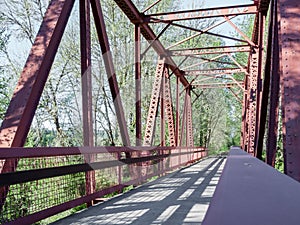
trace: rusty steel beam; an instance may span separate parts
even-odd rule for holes
[[[181,130],[180,135],[179,146],[182,147],[184,143],[183,140],[184,142],[184,135],[185,131],[187,132],[185,128],[186,128],[187,112],[188,104],[187,106],[188,102],[188,88],[187,88],[183,90],[185,94],[184,104],[183,109],[183,114],[181,120]],[[187,138],[186,141],[186,147],[188,143],[187,142]]]
[[[280,80],[279,65],[280,67],[279,58],[279,51],[278,28],[278,23],[277,4],[277,0],[273,0],[271,8],[271,22],[270,26],[271,32],[272,37],[270,38],[271,43],[269,60],[265,60],[270,63],[265,66],[269,66],[268,72],[269,72],[271,76],[270,83],[270,104],[268,122],[268,130],[266,146],[267,153],[266,158],[266,163],[274,167],[276,158],[277,146],[278,127],[279,115],[279,100],[280,84]]]
[[[92,107],[92,89],[91,66],[91,49],[90,16],[90,4],[89,0],[80,0],[80,38],[81,60],[81,68],[82,90],[82,96],[83,118],[83,126],[84,146],[94,146],[93,137],[93,130]]]
[[[80,0],[79,4],[80,18],[80,40],[81,62],[81,71],[82,93],[82,107],[83,129],[83,145],[91,147],[94,146],[93,120],[92,115],[92,87],[91,64],[91,43],[90,20],[90,0]],[[86,187],[86,194],[88,195],[94,193],[96,187],[95,176],[95,171],[85,171]],[[84,157],[86,163],[90,163],[94,161],[94,155],[85,155]],[[87,204],[88,207],[94,204],[91,202]]]
[[[157,65],[154,83],[153,84],[152,94],[150,103],[149,108],[147,120],[145,133],[144,138],[143,146],[151,146],[153,142],[154,132],[155,132],[156,116],[158,108],[161,90],[163,73],[164,73],[165,61],[163,60],[159,60]]]
[[[175,135],[176,139],[176,146],[180,145],[179,144],[179,140],[180,126],[180,117],[179,119],[180,115],[180,90],[179,81],[179,77],[177,77],[176,82],[176,131]]]
[[[242,111],[241,136],[241,140],[240,144],[243,150],[246,151],[247,151],[248,145],[247,147],[248,133],[248,97],[249,91],[248,93],[249,85],[249,74],[245,74],[247,75],[244,78],[244,89],[243,98]]]
[[[145,16],[144,21],[145,22],[147,23],[165,21],[178,21],[196,19],[214,18],[217,17],[232,16],[239,15],[256,14],[257,12],[257,6],[252,4],[248,4],[250,5],[243,5],[226,7],[212,8],[202,9],[190,10],[174,12],[161,13],[153,14]]]
[[[134,4],[129,0],[115,0],[115,1],[120,8],[130,20],[132,23],[136,24],[136,23],[140,24],[142,34],[147,41],[151,43],[152,41],[156,39],[156,36],[151,27],[147,24],[143,23],[144,19],[144,15],[138,11],[138,10]],[[166,61],[165,63],[169,65],[169,67],[174,74],[178,77],[180,78],[180,82],[182,83],[184,87],[188,87],[190,85],[186,78],[184,77],[176,64],[172,58],[167,56],[167,53],[165,48],[159,40],[158,40],[153,43],[153,48],[157,53],[160,56],[166,56]]]
[[[210,83],[206,84],[193,84],[192,87],[200,88],[204,89],[217,88],[229,88],[238,86],[238,84],[236,83]],[[243,85],[243,82],[240,82],[239,85]]]
[[[135,85],[136,91],[135,89],[136,99],[136,126],[136,145],[139,146],[141,145],[142,137],[142,119],[141,100],[141,34],[140,27],[137,23],[137,25],[135,25]]]
[[[162,82],[161,86],[160,95],[160,120],[161,118],[160,125],[161,130],[160,139],[160,146],[166,146],[166,141],[165,122],[165,90],[166,86],[165,85],[166,79],[165,72],[166,74],[166,69],[164,66],[164,72],[163,70],[162,78],[161,82]],[[154,134],[153,135],[154,137]]]
[[[187,91],[187,97],[186,120],[186,146],[189,147],[193,147],[194,145],[193,128],[192,111],[191,91],[191,88],[188,88]]]
[[[255,142],[254,155],[257,157],[261,158],[262,156],[262,152],[258,151],[258,145],[259,139],[260,133],[259,135],[260,129],[261,111],[262,91],[262,81],[263,65],[262,67],[263,60],[264,40],[264,34],[265,16],[261,13],[259,13],[259,33],[258,40],[257,67],[256,77],[257,81],[256,88],[256,110],[255,115],[256,113],[255,132]]]
[[[172,97],[170,80],[169,71],[167,67],[166,66],[164,73],[164,102],[165,106],[164,106],[166,113],[168,123],[169,137],[169,145],[172,146],[176,146],[175,127],[174,119],[173,104]]]
[[[216,68],[218,69],[204,70],[192,70],[184,71],[185,75],[188,76],[193,76],[208,75],[227,74],[240,73],[244,73],[245,71],[244,69],[236,68]]]
[[[250,74],[249,78],[248,99],[248,106],[247,110],[248,114],[247,116],[248,128],[248,141],[247,139],[248,145],[247,152],[254,155],[255,154],[256,142],[256,135],[257,109],[257,85],[258,79],[257,75],[258,71],[258,62],[259,58],[258,49],[256,49],[256,51],[251,54],[249,73]]]
[[[150,146],[98,146],[96,147],[27,147],[5,147],[1,148],[0,155],[0,159],[11,159],[19,157],[20,158],[39,158],[48,157],[63,156],[67,156],[87,154],[103,154],[110,153],[114,154],[119,153],[135,152],[142,151],[148,151],[153,152],[157,151],[170,150],[183,149],[179,147],[169,147],[171,146],[162,147],[158,146],[154,148]],[[200,149],[203,147],[196,147],[193,149]]]
[[[300,143],[300,115],[299,117],[300,101],[299,95],[300,91],[300,69],[299,65],[300,59],[300,35],[299,31],[300,17],[300,9],[298,0],[278,0],[279,26],[279,36],[280,66],[280,70],[282,87],[282,91],[281,95],[282,99],[282,108],[283,140],[283,144],[285,159],[285,173],[296,180],[300,182],[300,153],[299,149]]]
[[[74,0],[52,0],[49,5],[29,55],[16,87],[12,98],[1,126],[0,137],[0,147],[20,147],[24,145],[40,98],[46,82],[64,31],[74,4]],[[0,173],[13,172],[16,168],[18,161],[17,159],[11,159],[9,160],[0,160]],[[0,212],[4,203],[9,187],[1,187],[0,192]]]
[[[95,24],[97,31],[98,37],[100,44],[103,58],[106,70],[108,80],[110,89],[112,96],[115,109],[120,130],[122,141],[124,146],[130,146],[130,140],[126,123],[122,102],[115,70],[111,53],[110,46],[108,38],[104,19],[100,2],[99,0],[90,0],[94,18]]]
[[[170,56],[181,56],[200,55],[220,54],[230,53],[245,52],[250,52],[251,50],[250,46],[246,45],[241,45],[243,46],[223,46],[211,47],[201,48],[181,49],[172,50],[168,51],[168,52]]]

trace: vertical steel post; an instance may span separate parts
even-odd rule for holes
[[[180,125],[180,117],[179,119],[180,113],[179,113],[180,111],[180,107],[179,103],[180,99],[180,90],[179,81],[179,77],[176,77],[176,136],[175,134],[176,138],[176,146],[179,146],[179,141]]]
[[[135,76],[136,100],[135,106],[136,108],[136,146],[141,146],[142,137],[142,133],[141,108],[141,31],[140,26],[139,24],[135,24]]]
[[[248,116],[248,136],[249,134],[248,141],[247,152],[253,155],[255,154],[257,129],[257,111],[258,95],[257,95],[259,91],[258,82],[260,82],[258,73],[259,50],[258,48],[253,48],[253,52],[251,53],[250,64],[250,74],[249,85],[250,85],[248,93],[249,94],[248,99],[249,103]]]
[[[164,69],[161,80],[162,86],[161,85],[160,104],[160,113],[161,125],[160,142],[161,146],[165,146],[166,145],[165,138],[165,90],[166,92],[165,83],[166,78],[165,75],[165,71],[167,70],[166,65],[164,65]]]
[[[245,76],[244,81],[244,90],[242,108],[242,117],[241,136],[241,146],[244,151],[247,151],[248,131],[248,104],[249,104],[248,100],[248,96],[249,90],[248,92],[249,86],[249,75],[248,72]]]
[[[187,94],[188,98],[187,105],[187,117],[186,115],[187,122],[186,120],[187,126],[187,145],[188,147],[192,147],[194,146],[193,133],[193,127],[192,114],[192,110],[191,93],[191,87],[189,87],[188,90]]]
[[[299,65],[300,59],[300,34],[299,30],[300,18],[300,5],[298,0],[278,0],[278,4],[279,38],[280,61],[282,90],[281,92],[282,102],[283,141],[285,160],[285,173],[296,180],[300,181],[300,153],[299,149],[300,143],[300,99],[299,95],[300,91],[300,69]]]
[[[112,96],[115,109],[120,130],[122,141],[124,146],[130,146],[130,140],[126,123],[120,92],[116,75],[109,42],[104,19],[102,10],[101,5],[99,0],[90,0],[94,17],[95,24],[97,31],[98,37],[100,44],[103,58],[105,66],[110,89]],[[126,157],[130,157],[128,153]]]
[[[171,84],[169,72],[169,69],[166,64],[164,75],[164,97],[165,113],[167,118],[169,135],[169,145],[173,147],[176,146],[175,127],[174,117],[173,106],[172,96],[171,89]]]
[[[256,141],[255,139],[256,144],[255,145],[255,156],[261,159],[262,157],[262,149],[259,145],[259,143],[263,142],[264,132],[264,128],[260,126],[262,125],[263,126],[265,118],[265,116],[262,120],[264,121],[261,121],[261,116],[262,110],[266,110],[267,108],[265,104],[262,108],[262,104],[261,106],[262,98],[262,90],[263,92],[262,86],[262,82],[263,64],[262,66],[263,60],[264,40],[264,34],[265,16],[261,11],[259,14],[259,26],[258,51],[259,51],[258,55],[258,59],[257,88],[257,94],[256,115],[256,126],[255,133],[256,131],[255,137]],[[261,141],[260,137],[262,137]]]
[[[186,88],[185,92],[185,96],[184,105],[183,112],[181,128],[180,143],[179,145],[180,147],[183,146],[184,134],[186,126],[187,109],[187,104],[188,98],[187,89],[189,88]],[[187,138],[186,140],[186,145],[187,143]]]
[[[268,124],[268,130],[267,141],[266,146],[267,152],[266,163],[274,167],[275,165],[275,161],[277,149],[278,124],[279,110],[279,93],[280,89],[279,58],[279,51],[278,32],[278,28],[277,5],[277,0],[273,0],[271,7],[271,14],[270,18],[271,22],[271,32],[270,30],[271,35],[270,40],[272,43],[271,47],[270,69],[271,78],[270,99],[269,115]]]
[[[84,146],[88,146],[90,147],[94,146],[93,128],[92,107],[92,87],[91,64],[91,43],[90,20],[90,0],[80,0],[79,4],[80,10],[80,39],[81,61],[81,71],[82,93],[82,104],[83,128]],[[86,194],[89,195],[93,193],[95,189],[95,171],[89,171],[85,173],[86,185]],[[90,155],[85,155],[85,159],[86,163],[94,162],[94,156],[89,154]],[[90,206],[93,204],[92,202],[87,205]]]
[[[164,59],[158,61],[156,70],[155,79],[153,85],[151,98],[148,113],[146,126],[143,144],[145,146],[151,146],[153,142],[153,139],[155,132],[156,116],[158,108],[160,95],[161,94],[162,78],[164,74],[165,65],[165,61]]]

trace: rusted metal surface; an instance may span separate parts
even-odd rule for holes
[[[258,14],[259,22],[259,29],[258,44],[258,48],[257,71],[256,75],[257,79],[256,96],[256,119],[255,136],[255,140],[254,155],[259,158],[261,158],[261,154],[262,154],[258,149],[258,145],[260,134],[259,132],[261,131],[260,128],[261,113],[262,89],[262,81],[263,65],[262,67],[263,60],[264,42],[265,16],[261,13]]]
[[[249,95],[249,74],[248,72],[244,78],[244,89],[243,98],[242,111],[242,115],[241,134],[241,146],[246,152],[248,149],[248,127],[249,123],[248,119],[248,115]]]
[[[241,45],[243,46],[226,46],[214,47],[198,48],[186,49],[182,49],[170,50],[168,51],[171,56],[184,56],[189,55],[187,56],[194,55],[200,55],[219,54],[229,53],[244,52],[250,52],[251,50],[250,46],[246,45]]]
[[[186,112],[186,143],[187,141],[186,146],[189,147],[193,147],[194,145],[193,127],[192,112],[191,92],[191,91],[190,87],[188,90],[187,88],[187,100],[186,107],[187,105]]]
[[[207,88],[205,89],[212,88],[227,88],[239,86],[237,85],[239,84],[235,83],[229,82],[231,83],[218,83],[202,84],[194,84],[191,86],[204,89]],[[243,85],[243,82],[240,82],[242,83],[238,83],[241,85]]]
[[[279,41],[280,61],[282,90],[283,136],[283,144],[285,155],[285,170],[286,174],[299,181],[300,181],[300,153],[299,149],[300,143],[300,116],[299,118],[300,100],[299,96],[300,90],[300,69],[299,65],[300,59],[300,33],[297,24],[300,24],[300,3],[296,0],[278,0],[279,30]]]
[[[180,99],[180,92],[179,79],[177,76],[176,83],[176,131],[175,135],[176,139],[176,146],[180,145],[179,144],[180,125],[180,103],[179,105]]]
[[[273,0],[271,4],[270,22],[269,24],[268,41],[265,70],[264,79],[264,84],[262,96],[261,118],[260,122],[259,135],[257,149],[257,158],[262,159],[264,139],[265,134],[267,132],[266,149],[266,162],[270,165],[274,167],[275,165],[275,158],[277,150],[278,119],[279,99],[279,61],[278,32],[277,9],[277,4]],[[266,132],[266,126],[268,120],[268,128]],[[269,113],[268,109],[267,105],[269,105]]]
[[[135,26],[135,84],[136,104],[135,102],[136,110],[136,145],[139,146],[141,145],[142,137],[142,123],[141,98],[141,34],[140,27],[137,23]]]
[[[284,224],[295,225],[299,225],[300,217],[298,207],[300,203],[300,184],[257,159],[251,156],[238,148],[232,148],[228,158],[218,185],[202,225],[242,225],[265,224],[280,225]]]
[[[164,60],[160,60],[157,65],[155,76],[155,80],[153,84],[152,94],[150,103],[149,108],[148,114],[146,127],[143,144],[145,146],[150,146],[152,145],[154,132],[156,121],[156,117],[159,101],[161,90],[162,82],[162,78],[164,73],[165,65],[165,61]]]
[[[82,92],[83,122],[83,126],[84,146],[94,146],[93,135],[93,129],[92,106],[92,88],[91,65],[91,42],[90,19],[90,0],[80,0],[80,33],[81,39],[80,37],[81,51],[81,65],[82,87]]]
[[[219,75],[226,74],[243,73],[246,71],[244,69],[236,68],[215,68],[217,69],[203,70],[186,70],[185,73],[186,76],[191,76],[208,75],[214,75],[221,74]]]
[[[113,62],[112,55],[110,50],[110,46],[108,38],[104,19],[101,6],[100,1],[96,0],[90,0],[93,13],[99,41],[100,42],[102,54],[105,66],[111,92],[116,113],[122,139],[123,145],[130,146],[130,140],[126,123],[120,92],[116,75]]]
[[[91,43],[90,20],[90,0],[80,0],[79,7],[80,5],[80,38],[81,60],[81,71],[82,93],[82,110],[83,132],[83,145],[92,147],[94,144],[93,121],[92,114],[93,110],[92,109],[92,87],[91,64]],[[87,171],[85,175],[86,183],[86,190],[87,194],[93,193],[95,189],[95,175],[94,171]],[[86,164],[94,161],[94,155],[86,155],[85,158]],[[93,203],[89,203],[90,206]]]
[[[280,67],[279,58],[279,51],[278,28],[277,5],[277,0],[273,0],[272,3],[272,11],[271,16],[272,14],[271,32],[272,36],[270,41],[272,42],[271,55],[271,60],[270,71],[271,75],[270,86],[270,105],[268,123],[268,131],[266,147],[267,151],[266,162],[270,165],[274,167],[275,163],[277,148],[277,143],[279,115],[279,103],[280,82],[279,65]]]
[[[247,107],[248,115],[248,134],[249,136],[247,142],[248,140],[248,145],[247,152],[251,154],[255,155],[256,141],[256,134],[257,112],[257,103],[258,81],[258,76],[257,78],[258,70],[258,63],[259,51],[256,47],[256,49],[253,49],[253,53],[251,55],[249,73],[250,74],[249,79],[248,101],[248,109]]]
[[[173,104],[172,98],[171,87],[169,72],[168,68],[165,68],[164,73],[164,95],[165,113],[167,118],[169,135],[169,145],[172,146],[176,146],[175,127],[174,117]]]
[[[148,15],[145,17],[144,22],[150,22],[171,21],[177,21],[195,19],[201,19],[217,17],[231,16],[240,15],[253,14],[257,13],[257,6],[253,5],[242,5],[238,6],[225,7],[215,8],[210,8],[194,10],[181,11],[177,12],[161,13],[156,14]]]

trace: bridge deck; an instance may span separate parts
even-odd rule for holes
[[[202,160],[198,163],[141,186],[124,194],[118,196],[112,199],[91,207],[88,209],[61,220],[54,223],[55,225],[74,224],[131,224],[170,224],[174,225],[178,224],[201,224],[221,174],[226,160],[222,157],[213,157]]]

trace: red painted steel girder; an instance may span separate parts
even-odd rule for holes
[[[166,56],[166,63],[174,74],[180,78],[180,82],[186,87],[190,85],[186,78],[184,77],[176,64],[171,57],[167,56],[167,52],[165,48],[160,41],[155,39],[157,38],[157,37],[149,25],[144,23],[145,17],[142,13],[140,13],[134,4],[129,0],[114,0],[117,4],[130,20],[132,23],[136,24],[140,24],[142,34],[147,41],[151,42],[154,40],[156,40],[152,45],[153,45],[153,49],[161,56]]]
[[[266,162],[270,165],[275,166],[276,159],[277,145],[278,128],[279,114],[279,108],[280,100],[279,102],[280,84],[280,74],[279,70],[280,66],[279,59],[279,51],[278,32],[278,28],[279,28],[278,24],[277,1],[272,1],[272,9],[270,18],[272,22],[270,28],[271,29],[270,33],[272,37],[270,41],[271,42],[270,53],[271,56],[269,68],[269,72],[271,77],[270,80],[270,102],[268,124],[268,132],[266,146],[267,151]],[[261,103],[264,104],[266,103]]]
[[[144,137],[143,145],[146,146],[150,146],[152,145],[155,131],[156,120],[156,116],[159,104],[159,101],[161,97],[162,80],[163,78],[165,67],[165,61],[163,60],[159,60],[157,66],[155,75],[155,79],[153,85],[151,99],[148,112],[146,127]]]
[[[81,71],[82,93],[82,108],[83,128],[84,146],[93,146],[94,144],[93,124],[92,113],[92,89],[91,66],[91,43],[90,20],[90,0],[80,0],[80,38],[81,60]]]
[[[149,22],[172,21],[178,21],[196,19],[214,18],[216,17],[233,16],[240,15],[255,14],[259,11],[257,11],[257,6],[252,4],[250,5],[243,5],[226,7],[212,8],[203,9],[191,10],[182,11],[174,12],[160,13],[148,15],[147,14],[144,18],[144,22]]]
[[[282,88],[282,94],[283,130],[283,146],[285,154],[285,170],[286,174],[299,181],[300,181],[300,153],[299,149],[300,143],[300,94],[300,69],[299,65],[300,59],[300,34],[299,30],[300,18],[300,4],[298,0],[278,0],[279,26],[279,44],[280,68]]]
[[[214,75],[221,74],[219,75],[226,74],[241,73],[245,73],[246,71],[246,69],[234,68],[217,68],[219,69],[203,70],[194,70],[184,71],[185,75],[187,76],[191,76],[208,75]]]
[[[163,147],[159,146],[154,147],[152,146],[132,146],[128,147],[124,146],[100,146],[98,147],[39,147],[25,148],[23,147],[1,148],[0,155],[0,159],[23,158],[36,158],[58,156],[77,155],[92,154],[113,153],[130,152],[149,151],[151,152],[167,150],[178,150],[182,149],[197,150],[206,150],[202,147],[194,147],[190,148],[184,147],[173,147],[167,146]]]
[[[251,47],[247,45],[244,45],[240,46],[222,46],[214,47],[200,48],[180,49],[172,50],[168,51],[169,55],[172,56],[181,56],[200,55],[219,54],[231,53],[242,52],[249,52],[251,51]]]
[[[219,88],[228,88],[235,87],[240,85],[244,85],[244,83],[242,82],[237,82],[239,83],[233,82],[229,83],[217,83],[201,84],[193,84],[192,87],[200,88],[204,89]]]

